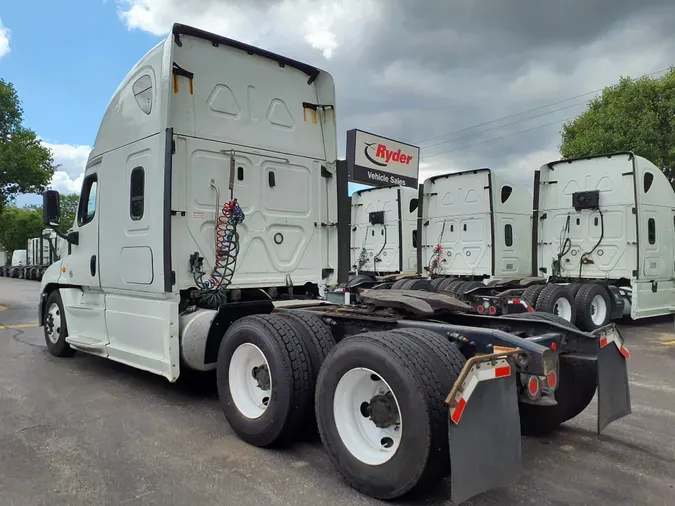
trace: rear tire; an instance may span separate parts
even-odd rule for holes
[[[58,290],[54,290],[49,295],[45,304],[44,325],[44,333],[47,347],[49,352],[56,357],[71,357],[75,355],[75,352],[65,340],[68,335],[68,331],[65,312],[61,296]]]
[[[436,278],[432,280],[431,281],[429,285],[429,290],[433,292],[438,292],[440,291],[440,287],[446,280],[446,278]]]
[[[536,310],[537,299],[541,293],[547,285],[534,285],[525,289],[523,293],[522,297],[530,306]]]
[[[574,298],[575,298],[579,290],[585,284],[579,283],[575,283],[573,284],[567,285],[567,287],[573,297]]]
[[[404,287],[403,289],[409,290],[424,291],[429,291],[429,281],[425,279],[410,279],[403,285]]]
[[[241,318],[231,325],[223,338],[219,349],[217,365],[217,386],[222,409],[231,427],[240,438],[250,444],[262,447],[287,443],[293,439],[306,417],[314,388],[314,377],[307,347],[286,320],[276,315],[255,315]]]
[[[375,281],[371,276],[363,275],[357,275],[349,280],[346,284],[346,288],[351,288],[365,283],[370,284],[374,283]]]
[[[315,385],[319,372],[324,360],[336,343],[332,333],[319,317],[298,312],[279,312],[278,316],[286,320],[296,334],[303,342],[307,349],[312,371],[312,384]],[[314,408],[314,389],[310,393],[310,399],[307,405],[308,409],[305,421],[305,425],[315,437],[316,420]]]
[[[553,284],[548,284],[541,292],[537,299],[535,310],[542,312],[546,312],[558,315],[573,324],[576,319],[576,310],[573,299],[569,290],[565,287]]]
[[[609,292],[604,286],[596,284],[585,284],[580,287],[576,294],[575,303],[577,317],[576,322],[578,327],[584,330],[591,331],[595,330],[609,323],[611,319],[611,301]]]
[[[526,435],[544,435],[558,428],[560,424],[577,416],[586,408],[593,398],[597,387],[597,361],[590,359],[583,359],[561,355],[560,360],[559,385],[555,392],[555,397],[558,404],[553,406],[540,406],[523,403],[519,403],[521,426],[521,434]]]
[[[448,287],[449,287],[454,283],[456,283],[460,281],[453,278],[445,278],[445,280],[440,284],[438,292],[441,293],[447,291],[448,291]]]
[[[458,287],[465,283],[465,281],[461,280],[453,280],[444,288],[444,292],[445,291],[456,294],[457,292]]]
[[[467,292],[476,288],[485,288],[486,286],[484,283],[476,281],[470,281],[465,283],[459,288],[457,293],[460,295],[463,295],[467,293]]]
[[[381,499],[395,499],[418,487],[425,486],[437,479],[449,469],[447,430],[447,409],[443,404],[447,389],[447,375],[439,375],[439,363],[424,344],[406,335],[382,332],[354,336],[338,343],[326,359],[318,378],[316,401],[317,420],[322,440],[334,465],[352,487],[370,496]],[[377,397],[386,395],[391,392],[385,419],[379,418],[382,428],[375,432],[370,407]],[[367,384],[352,390],[367,394],[349,396],[345,393],[352,377],[364,369],[372,373],[359,381]],[[373,383],[374,394],[369,403],[368,377]],[[367,439],[374,432],[375,441]]]
[[[408,279],[401,279],[397,281],[391,286],[391,289],[396,290],[400,290],[404,289],[404,285],[410,280]]]

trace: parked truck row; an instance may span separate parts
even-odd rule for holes
[[[14,250],[11,257],[6,265],[0,266],[0,276],[34,280],[40,281],[49,266],[62,257],[67,249],[67,244],[63,238],[57,236],[54,230],[48,228],[43,230],[40,236],[28,239],[26,249],[22,249]]]
[[[630,153],[613,154],[547,163],[534,173],[534,197],[523,185],[507,179],[501,172],[487,169],[472,170],[431,177],[416,192],[409,188],[378,188],[357,192],[352,198],[352,278],[346,287],[410,288],[452,293],[469,303],[480,313],[498,315],[513,309],[513,305],[555,314],[585,330],[595,330],[624,315],[635,319],[674,313],[675,301],[675,193],[665,175],[648,160]],[[417,209],[417,219],[397,213]]]
[[[598,430],[631,412],[625,348],[620,331],[611,323],[589,333],[554,315],[536,312],[488,317],[446,292],[361,289],[358,300],[349,304],[331,303],[326,297],[339,281],[339,244],[349,243],[347,177],[337,161],[336,105],[333,78],[324,70],[221,36],[175,23],[169,37],[150,50],[122,81],[105,112],[87,164],[75,223],[60,227],[60,196],[54,191],[44,192],[44,222],[68,241],[69,253],[49,267],[42,278],[39,318],[50,354],[63,358],[83,351],[175,380],[195,372],[216,371],[219,399],[226,419],[240,439],[260,447],[290,444],[316,429],[335,468],[354,489],[380,499],[393,499],[450,475],[451,498],[456,503],[489,489],[516,483],[521,471],[521,433],[546,434],[584,410],[598,391]],[[378,254],[356,261],[358,271],[372,269],[373,275],[408,269],[422,248],[412,192],[394,188],[383,215],[354,232],[361,246],[374,237],[386,238]],[[391,235],[411,241],[405,252],[387,246]],[[388,227],[387,212],[394,213],[405,227]],[[367,211],[368,191],[355,197],[362,200]]]

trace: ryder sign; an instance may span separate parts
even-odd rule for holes
[[[418,183],[419,161],[420,148],[355,129],[347,132],[347,164],[350,181],[376,186],[400,185],[416,188]]]

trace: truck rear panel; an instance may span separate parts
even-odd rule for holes
[[[413,243],[414,233],[417,227],[417,203],[418,193],[415,189],[406,187],[387,187],[359,191],[353,194],[351,200],[351,258],[350,269],[377,274],[404,273],[415,273],[417,269],[417,253]]]
[[[490,276],[493,271],[493,257],[491,245],[493,236],[491,191],[490,186],[491,174],[489,168],[472,171],[433,177],[424,182],[424,202],[422,236],[423,240],[423,252],[422,257],[423,267],[428,266],[435,246],[439,243],[443,249],[443,260],[436,274]]]
[[[601,157],[559,162],[543,166],[540,171],[538,207],[538,275],[552,275],[553,264],[559,260],[559,277],[600,278],[631,278],[637,265],[637,234],[635,213],[635,187],[633,157],[627,153],[610,157]],[[599,209],[574,209],[573,198],[576,192],[599,192]],[[589,262],[581,265],[583,256]]]
[[[331,281],[332,269],[337,269],[336,190],[335,179],[336,141],[334,85],[330,75],[317,69],[260,51],[252,54],[220,38],[212,40],[201,32],[190,29],[176,37],[180,43],[173,46],[173,85],[170,91],[169,124],[173,127],[175,143],[172,172],[172,208],[181,212],[172,219],[172,258],[179,288],[195,286],[188,262],[190,255],[197,251],[204,259],[204,270],[208,275],[214,267],[215,229],[223,205],[232,198],[237,199],[246,217],[238,228],[240,244],[237,264],[231,287],[236,288],[293,285]]]

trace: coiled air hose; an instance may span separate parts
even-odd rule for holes
[[[245,216],[237,200],[234,199],[224,204],[216,224],[215,264],[209,280],[201,281],[205,274],[202,268],[203,259],[196,252],[190,257],[191,269],[195,283],[199,291],[199,296],[205,304],[211,307],[217,307],[227,301],[227,289],[230,284],[235,273],[237,258],[239,251],[239,236],[237,230],[238,224],[244,221]]]

